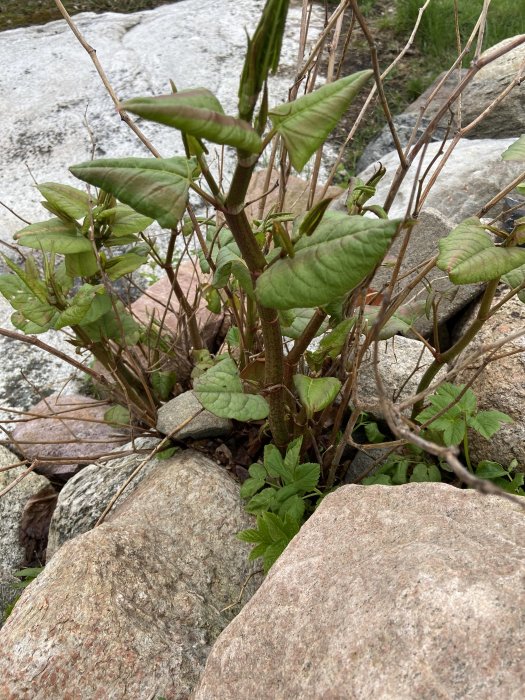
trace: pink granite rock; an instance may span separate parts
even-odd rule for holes
[[[525,511],[509,501],[436,483],[399,486],[346,486],[327,496],[270,571],[263,585],[216,641],[195,694],[195,700],[289,700],[347,699],[356,700],[493,700],[501,698],[517,700],[525,696],[525,669],[523,653],[525,642]]]
[[[99,456],[106,455],[129,440],[129,433],[104,422],[104,415],[110,406],[105,402],[77,394],[67,395],[54,394],[39,402],[30,411],[26,421],[19,423],[13,432],[13,446],[23,453],[24,457],[30,460],[39,458],[46,460],[36,469],[38,473],[64,481],[77,472],[81,466],[92,463]]]

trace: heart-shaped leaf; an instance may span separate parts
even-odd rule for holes
[[[193,162],[181,157],[174,157],[169,159],[139,158],[105,159],[84,162],[71,167],[70,170],[75,177],[110,193],[139,213],[156,220],[165,228],[175,228],[182,217],[187,204],[190,183],[195,167]]]
[[[525,263],[525,250],[520,248],[506,248],[494,245],[479,219],[472,217],[462,222],[447,236],[439,241],[439,247],[440,252],[437,262],[437,267],[448,273],[450,280],[455,284],[467,284],[494,280]]]
[[[332,403],[340,390],[341,386],[341,382],[336,378],[332,377],[318,378],[313,378],[303,375],[295,375],[293,379],[299,398],[306,411],[308,419],[312,418],[314,413],[322,410]]]
[[[279,309],[301,308],[321,306],[343,296],[361,283],[382,260],[397,229],[398,221],[368,219],[360,216],[348,216],[342,212],[327,212],[312,235],[302,237],[295,246],[295,257],[278,260],[259,276],[256,287],[256,296],[262,305]]]
[[[273,108],[269,112],[269,116],[275,129],[282,135],[289,152],[293,167],[300,172],[312,155],[324,142],[331,131],[338,123],[350,105],[354,98],[373,74],[373,70],[364,70],[325,85],[313,92],[303,96],[292,102],[283,104]]]
[[[51,219],[46,221],[32,224],[19,231],[15,234],[15,238],[21,245],[46,252],[63,254],[87,252],[92,250],[92,245],[88,238],[82,236],[77,225],[73,222],[65,222],[60,219]]]
[[[125,109],[146,119],[174,127],[185,133],[198,138],[204,138],[214,143],[229,145],[239,149],[255,153],[259,152],[261,145],[261,138],[248,122],[226,115],[218,99],[208,90],[204,88],[179,91],[173,94],[153,97],[140,97],[129,100],[122,105]]]
[[[245,394],[237,367],[231,358],[226,358],[209,369],[194,382],[194,391],[202,406],[218,417],[234,419],[240,421],[259,420],[267,417],[269,410],[266,400],[260,395]]]

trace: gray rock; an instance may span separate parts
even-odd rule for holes
[[[86,467],[68,481],[61,491],[50,523],[47,551],[47,562],[66,541],[92,529],[113,497],[135,470],[144,460],[147,454],[158,444],[159,440],[152,438],[139,438],[133,443],[129,443],[115,450],[115,454],[136,450],[134,454],[115,458],[103,463],[92,464]],[[160,463],[155,458],[146,463],[116,502],[116,507],[124,502],[135,490],[146,475]]]
[[[238,600],[251,568],[246,557],[250,547],[236,538],[237,531],[253,525],[253,518],[245,513],[237,484],[218,466],[198,453],[187,451],[166,461],[152,471],[106,523],[66,543],[22,596],[0,634],[0,696],[5,700],[60,700],[66,688],[69,698],[121,700],[161,697],[177,699],[187,698],[199,677],[212,643],[239,608],[225,609]],[[248,580],[243,602],[251,596],[260,582],[254,577]]]
[[[106,455],[129,439],[129,432],[124,428],[119,428],[104,422],[104,415],[110,406],[104,402],[80,395],[62,395],[58,392],[41,401],[31,409],[31,415],[26,422],[20,422],[12,433],[13,443],[28,459],[37,459],[47,460],[36,468],[39,473],[65,481],[78,471],[82,466],[90,463],[95,459]]]
[[[367,145],[357,163],[356,169],[359,173],[364,170],[372,164],[380,160],[385,155],[396,149],[389,126],[385,125],[380,134],[376,137]],[[419,118],[419,114],[415,112],[404,112],[392,118],[402,148],[405,148],[409,142],[414,128]],[[418,128],[416,138],[420,137],[431,121],[430,118],[426,117],[422,119]],[[442,128],[437,128],[432,135],[431,141],[442,141],[445,135],[445,130]]]
[[[424,262],[435,256],[439,251],[439,240],[449,234],[454,227],[439,211],[427,208],[420,215],[417,223],[413,228],[410,240],[404,256],[399,275],[401,279],[394,288],[394,294],[398,293],[418,274]],[[428,285],[430,284],[439,304],[437,308],[438,324],[440,325],[455,315],[469,303],[477,298],[485,286],[478,284],[455,286],[451,284],[446,274],[434,267],[426,276],[426,285],[421,282],[416,286],[409,296],[406,303],[419,300],[425,301],[428,296]],[[390,282],[392,269],[382,265],[376,273],[371,285],[378,291]],[[414,327],[421,335],[430,336],[433,330],[433,320],[423,316],[415,322]],[[399,254],[403,240],[400,236],[394,243],[389,252],[389,257],[394,257]]]
[[[525,642],[525,596],[523,587],[525,528],[523,510],[505,500],[440,484],[412,484],[404,486],[346,486],[327,496],[270,571],[263,585],[216,641],[194,696],[195,700],[280,699],[351,698],[355,700],[434,700],[438,698],[485,700],[521,697],[525,681],[523,646]]]
[[[507,86],[517,74],[525,59],[525,43],[480,69],[462,93],[461,104],[462,126],[466,126],[486,109]],[[525,94],[522,87],[518,85],[471,131],[467,134],[467,138],[477,139],[515,137],[525,131]],[[425,112],[425,116],[432,117],[436,114],[455,88],[461,78],[454,72]],[[442,73],[434,82],[406,111],[419,112],[438,83],[441,79]],[[482,53],[482,57],[510,43],[516,37],[506,39]],[[449,121],[450,113],[443,118],[443,126]],[[467,71],[465,68],[460,76],[464,77]],[[457,119],[454,123],[454,129],[458,126]]]
[[[396,402],[404,400],[415,394],[420,380],[433,358],[429,350],[419,341],[400,336],[384,341],[379,341],[378,364],[379,372],[383,382],[387,399]],[[376,385],[374,369],[373,352],[369,351],[362,363],[359,371],[356,396],[358,406],[363,410],[371,413],[377,417],[384,418]],[[435,381],[439,380],[445,372],[444,367],[436,377]]]
[[[489,441],[472,431],[468,432],[471,458],[475,463],[485,459],[495,461],[507,467],[514,458],[518,461],[518,470],[525,473],[525,419],[523,412],[525,397],[525,335],[508,343],[498,352],[499,358],[495,361],[489,363],[473,381],[472,388],[478,400],[478,407],[482,410],[499,410],[509,415],[514,421],[510,424],[504,424]],[[455,363],[465,365],[464,369],[456,376],[455,383],[464,383],[469,382],[482,365],[485,356],[469,362],[469,357],[483,346],[488,346],[520,330],[525,330],[525,305],[516,298],[509,301],[489,319],[485,323],[482,329]],[[477,305],[467,312],[455,330],[457,339],[470,324],[478,310]],[[498,293],[496,300],[509,290],[505,288]],[[518,353],[509,355],[514,350]]]
[[[343,480],[345,484],[349,484],[353,483],[357,480],[374,474],[381,465],[383,460],[389,453],[388,448],[378,448],[367,451],[359,450],[350,464]]]
[[[18,592],[12,588],[12,583],[18,581],[12,574],[24,564],[25,550],[20,541],[20,530],[22,515],[28,499],[50,483],[45,477],[31,473],[6,494],[0,497],[0,625],[2,620],[2,613],[7,604],[15,598]],[[19,476],[25,471],[26,467],[17,467],[0,473],[0,493]],[[0,445],[0,468],[18,463],[20,459]]]
[[[467,139],[459,142],[440,174],[425,203],[425,209],[431,208],[437,211],[454,225],[474,214],[507,184],[522,171],[522,163],[501,160],[501,155],[515,139]],[[418,163],[420,159],[416,158],[402,184],[388,215],[392,218],[404,217],[411,197]],[[386,168],[387,174],[379,184],[375,195],[368,203],[383,205],[399,164],[397,152],[392,152],[381,158],[382,163]],[[422,172],[438,154],[440,143],[432,143],[428,146],[423,162]],[[377,166],[371,166],[358,176],[366,181],[373,173]],[[439,160],[431,167],[426,182],[438,164]],[[492,209],[489,215],[496,216],[501,209]]]
[[[174,435],[175,439],[182,440],[189,438],[196,439],[219,437],[231,433],[233,426],[231,420],[218,417],[203,408],[193,391],[188,391],[176,397],[165,404],[158,410],[157,430],[165,435],[171,435],[176,428],[185,421],[195,416],[193,420]]]

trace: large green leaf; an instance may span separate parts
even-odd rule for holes
[[[382,260],[397,229],[398,221],[368,219],[360,216],[349,216],[340,212],[328,212],[311,236],[303,236],[295,245],[295,257],[278,260],[259,276],[256,287],[256,296],[260,303],[269,307],[281,309],[314,307],[326,304],[346,294],[360,284]]]
[[[439,247],[440,252],[437,262],[437,267],[448,273],[450,280],[455,284],[467,284],[495,280],[525,263],[525,250],[520,248],[505,248],[500,246],[496,247],[489,237],[479,219],[472,217],[462,222],[447,236],[439,241]]]
[[[105,271],[109,279],[113,281],[136,270],[147,262],[147,257],[131,251],[124,254],[107,260],[104,266]]]
[[[31,248],[47,252],[65,254],[86,252],[92,250],[92,245],[88,238],[82,236],[77,225],[73,222],[69,223],[65,222],[60,219],[51,219],[46,221],[32,224],[19,231],[15,235],[15,239],[22,245]]]
[[[512,270],[508,273],[502,276],[502,281],[506,284],[512,289],[513,289],[525,283],[525,264]],[[522,289],[517,295],[520,300],[525,304],[525,289]]]
[[[111,305],[110,310],[98,317],[96,321],[87,324],[85,317],[80,325],[94,342],[105,341],[109,339],[114,340],[123,345],[131,346],[135,344],[139,341],[141,333],[141,327],[126,310],[122,302],[118,301]],[[104,308],[106,297],[102,296],[101,308]]]
[[[175,228],[182,217],[187,204],[190,183],[195,167],[193,162],[181,157],[174,157],[168,159],[138,158],[104,159],[84,162],[71,167],[70,170],[75,177],[112,194],[120,200],[145,216],[155,219],[165,228]]]
[[[73,219],[81,219],[88,215],[89,211],[90,203],[89,197],[87,193],[65,184],[46,182],[37,186],[40,192],[51,206],[62,212]]]
[[[261,145],[261,140],[258,134],[248,122],[226,115],[218,99],[208,90],[204,88],[179,91],[173,94],[153,97],[140,97],[129,100],[123,104],[123,108],[148,120],[174,127],[185,133],[198,138],[204,138],[214,143],[229,145],[239,149],[255,153],[259,152]]]
[[[237,367],[232,359],[227,358],[210,368],[194,382],[194,391],[202,406],[218,417],[230,418],[240,421],[259,420],[267,417],[269,410],[266,400],[261,396],[244,393],[242,384]]]
[[[322,410],[332,403],[337,395],[341,387],[341,383],[338,379],[333,377],[313,378],[303,375],[295,375],[293,378],[294,384],[299,396],[299,398],[306,411],[307,417],[312,418],[314,413]]]
[[[305,95],[290,103],[286,103],[270,109],[269,116],[274,127],[282,136],[288,149],[293,167],[298,171],[302,169],[313,154],[324,142],[329,134],[340,120],[357,94],[373,74],[373,70],[364,70],[325,85],[310,94]]]
[[[507,148],[502,155],[502,160],[510,160],[525,161],[525,134],[519,137],[518,139]]]

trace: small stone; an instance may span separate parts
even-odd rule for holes
[[[378,342],[378,365],[379,373],[382,379],[387,400],[395,402],[403,401],[416,393],[419,382],[425,371],[434,359],[430,351],[419,341],[400,336],[395,336],[391,339]],[[372,413],[376,417],[384,418],[375,378],[373,353],[371,349],[364,358],[359,371],[357,389],[357,403],[362,410]],[[436,377],[434,382],[438,381],[447,371],[444,367]]]
[[[231,420],[218,417],[202,407],[193,391],[188,391],[176,397],[165,404],[159,409],[158,414],[157,430],[165,435],[171,435],[175,429],[185,421],[195,415],[194,419],[173,436],[177,440],[210,438],[228,435],[234,427]]]

